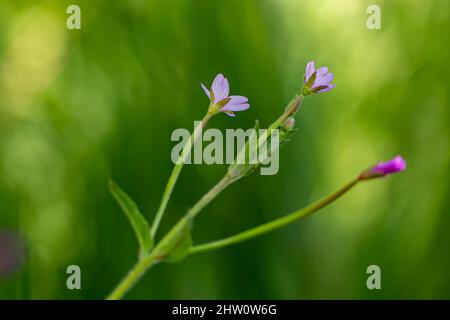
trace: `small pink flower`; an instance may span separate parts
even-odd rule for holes
[[[312,93],[318,93],[325,92],[329,91],[335,87],[335,85],[329,83],[333,80],[333,73],[329,72],[327,67],[322,67],[316,70],[315,68],[314,61],[309,61],[306,67],[306,71],[304,77],[304,85],[303,94],[308,95]]]
[[[230,116],[235,116],[234,112],[247,110],[250,106],[246,97],[233,95],[229,97],[229,86],[228,79],[223,76],[222,74],[218,74],[215,78],[213,82],[210,91],[206,86],[201,83],[203,90],[210,100],[211,105],[216,107],[218,111],[223,112]]]

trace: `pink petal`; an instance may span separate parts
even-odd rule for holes
[[[201,83],[201,86],[205,93],[208,97],[210,100],[210,92],[206,86]]]
[[[228,105],[235,105],[245,103],[248,101],[248,98],[244,96],[231,95],[233,96],[229,96],[230,100],[227,104]]]
[[[222,80],[223,82],[224,76],[222,74],[218,74],[215,78],[212,84],[211,88],[215,96],[216,94],[216,93],[219,89],[221,86]]]
[[[317,79],[316,80],[314,84],[314,86],[326,85],[330,83],[331,82],[333,78],[333,74],[332,73],[328,73]]]
[[[227,78],[224,78],[223,82],[222,80],[222,84],[221,91],[219,93],[220,97],[221,98],[215,101],[219,101],[228,97],[229,93],[229,83]]]
[[[311,61],[307,63],[306,70],[306,77],[305,81],[309,81],[307,80],[311,77],[312,73],[316,70],[315,69],[314,61]]]
[[[220,110],[223,111],[241,111],[246,110],[251,106],[247,103],[243,103],[243,104],[234,105],[230,105],[228,104]]]
[[[326,67],[322,67],[318,69],[317,68],[317,72],[316,81],[323,76],[328,72],[328,68]]]
[[[229,92],[229,86],[228,81],[222,74],[218,74],[214,80],[212,86],[212,90],[214,94],[215,101],[213,102],[217,102],[222,100],[228,96]]]

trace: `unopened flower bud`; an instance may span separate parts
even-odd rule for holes
[[[284,128],[288,130],[292,130],[295,126],[295,119],[294,117],[290,117],[284,121],[283,126]]]
[[[364,180],[381,177],[394,173],[400,172],[406,170],[406,162],[401,156],[397,156],[392,159],[388,161],[384,162],[380,162],[374,166],[370,168],[363,171],[359,177],[360,180]]]

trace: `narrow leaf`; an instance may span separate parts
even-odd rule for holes
[[[109,189],[111,193],[122,209],[127,217],[134,231],[138,241],[140,249],[140,255],[141,257],[148,253],[152,249],[153,245],[153,240],[150,234],[150,228],[148,223],[139,210],[137,206],[133,200],[122,190],[118,186],[113,180],[109,180]]]

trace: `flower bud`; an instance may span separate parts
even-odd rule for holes
[[[288,130],[292,130],[295,126],[295,119],[294,117],[290,117],[284,121],[283,125],[282,125],[284,129]]]
[[[397,156],[392,159],[388,161],[384,162],[380,162],[376,164],[376,165],[372,167],[367,169],[360,174],[359,179],[361,180],[365,180],[382,177],[390,174],[400,172],[406,170],[406,162],[401,156]]]

